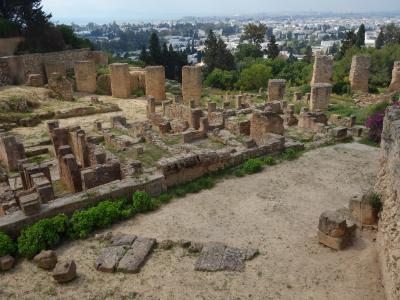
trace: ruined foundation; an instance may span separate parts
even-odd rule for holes
[[[76,83],[77,90],[78,92],[95,93],[97,88],[97,82],[96,66],[94,61],[80,61],[75,63],[75,68],[74,66]]]
[[[371,63],[371,57],[367,56],[355,55],[357,56],[353,56],[350,74],[349,78],[352,90],[354,92],[368,93],[369,89],[368,85],[369,77],[369,70]]]
[[[162,66],[148,66],[150,67],[146,67],[146,96],[150,97],[154,97],[156,101],[160,102],[166,99],[165,86],[165,68]]]
[[[197,66],[185,66],[182,70],[182,90],[183,102],[187,104],[194,99],[196,106],[199,106],[202,93],[202,68]]]
[[[131,95],[131,84],[130,79],[129,68],[128,64],[120,63],[110,64],[111,78],[111,88],[112,96],[118,98],[126,99],[130,97]]]

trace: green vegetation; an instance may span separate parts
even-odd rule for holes
[[[243,170],[248,174],[252,174],[257,173],[261,171],[263,167],[262,161],[259,159],[250,159],[246,161],[243,167]]]
[[[383,203],[382,205],[381,196],[375,192],[370,195],[369,196],[368,200],[369,204],[373,207],[376,212],[379,213],[382,209]]]
[[[18,251],[21,256],[28,258],[32,258],[41,251],[47,249],[51,248],[55,246],[61,242],[62,237],[66,230],[68,218],[64,215],[59,215],[50,219],[43,219],[39,221],[33,225],[24,229],[18,239]]]
[[[2,232],[0,232],[0,257],[8,255],[14,255],[16,251],[16,246],[12,239],[7,235]]]

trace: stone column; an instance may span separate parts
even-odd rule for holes
[[[216,103],[214,102],[208,101],[207,104],[207,110],[209,114],[216,111],[217,107]]]
[[[162,66],[148,66],[150,67],[146,67],[146,96],[149,97],[154,97],[156,101],[160,102],[166,99],[165,86],[165,68]]]
[[[202,68],[198,66],[186,66],[182,68],[182,91],[183,99],[184,103],[188,103],[192,99],[196,101],[196,105],[200,105],[200,103],[202,92]]]
[[[371,57],[367,56],[355,55],[357,56],[353,56],[352,61],[351,69],[349,78],[352,90],[354,92],[368,93],[369,70],[371,63]]]
[[[131,86],[130,79],[129,68],[128,64],[124,63],[116,63],[110,65],[111,80],[111,84],[112,96],[117,98],[121,98],[125,99],[130,97],[131,93]]]
[[[389,89],[390,92],[395,92],[400,91],[400,61],[398,61],[394,63],[392,74],[392,78],[391,83]]]
[[[150,119],[155,114],[156,110],[156,102],[154,98],[155,97],[148,97],[147,101],[147,105],[146,109],[147,111],[147,118]]]
[[[94,61],[77,61],[79,62],[75,62],[75,64],[74,68],[76,81],[77,91],[81,92],[94,93],[96,92],[97,86],[97,81],[96,66]]]
[[[333,63],[332,59],[328,56],[322,55],[317,55],[315,58],[312,81],[311,80],[311,85],[318,83],[331,83],[331,81],[333,70]]]
[[[327,111],[330,100],[330,96],[332,91],[332,86],[331,84],[323,83],[320,83],[312,85],[311,90],[310,111],[314,112],[318,110],[323,111]]]
[[[273,79],[268,81],[268,98],[270,102],[278,100],[283,100],[284,94],[285,94],[286,80],[280,79]]]

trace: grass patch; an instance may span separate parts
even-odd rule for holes
[[[50,156],[47,154],[42,154],[44,155],[39,155],[31,157],[28,158],[28,162],[30,163],[39,164],[50,159]]]
[[[154,166],[157,161],[163,157],[169,154],[170,153],[166,150],[156,145],[152,144],[146,144],[145,146],[144,153],[140,155],[138,155],[137,159],[142,162],[144,166],[149,167]]]
[[[364,138],[361,138],[358,142],[362,144],[374,147],[380,148],[380,144],[375,142],[376,141],[373,141],[367,137],[362,137]]]

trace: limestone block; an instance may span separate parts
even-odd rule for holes
[[[77,91],[82,92],[91,93],[95,93],[97,88],[97,81],[96,66],[94,61],[77,61],[74,66]]]
[[[200,104],[200,100],[202,95],[202,67],[198,66],[184,66],[182,69],[182,94],[184,103],[189,103],[189,101],[194,100],[197,106]]]
[[[332,90],[332,86],[331,84],[323,83],[320,83],[312,85],[311,89],[310,110],[311,111],[313,112],[318,111],[326,111],[328,108],[330,102],[330,98]]]
[[[25,215],[30,216],[39,213],[40,209],[40,198],[38,193],[34,193],[26,195],[20,197],[19,199],[21,207],[22,210]]]
[[[338,238],[338,237],[342,237],[346,234],[347,226],[346,220],[343,216],[343,215],[336,211],[327,211],[323,213],[322,213],[319,220],[319,224],[318,228],[320,232],[331,237]]]
[[[65,77],[67,74],[66,70],[66,66],[65,62],[49,62],[45,64],[45,71],[47,79],[49,80],[51,76],[51,74],[56,73],[63,77]]]
[[[58,259],[56,254],[54,251],[50,250],[46,251],[44,250],[39,253],[39,254],[35,256],[33,260],[38,266],[39,267],[45,270],[52,270],[56,266],[57,262]]]
[[[268,99],[270,102],[278,100],[283,100],[283,99],[285,92],[286,84],[286,80],[280,79],[273,79],[268,81]]]
[[[117,271],[125,273],[138,273],[143,264],[144,264],[147,257],[151,252],[154,246],[156,241],[153,239],[138,237],[134,242],[130,249],[126,253],[120,261],[118,266]]]
[[[66,283],[71,281],[75,279],[76,277],[76,265],[74,261],[73,260],[71,261],[61,262],[57,263],[54,270],[53,271],[53,278],[59,283]]]
[[[329,56],[321,55],[316,55],[315,60],[313,71],[313,75],[311,83],[311,85],[318,83],[331,83],[331,81],[333,70],[333,61]]]
[[[353,56],[349,78],[352,90],[354,92],[368,93],[369,89],[368,85],[371,61],[371,57],[369,56],[355,55],[357,56]]]
[[[125,99],[131,97],[131,86],[130,79],[129,68],[128,64],[122,63],[114,63],[109,66],[110,70],[111,82],[111,89],[113,97]]]
[[[96,260],[95,262],[95,266],[98,271],[110,273],[114,272],[119,262],[123,256],[125,254],[126,250],[124,246],[112,246],[114,247],[110,247],[103,249],[100,255]]]
[[[11,270],[14,266],[15,260],[14,258],[8,255],[6,256],[0,257],[0,271],[4,271],[3,272]]]
[[[146,96],[149,97],[154,97],[157,102],[160,102],[166,99],[165,84],[165,68],[162,66],[149,66],[145,68],[146,72]]]
[[[34,87],[43,87],[44,83],[44,80],[42,75],[40,74],[29,74],[28,77],[28,85]]]

